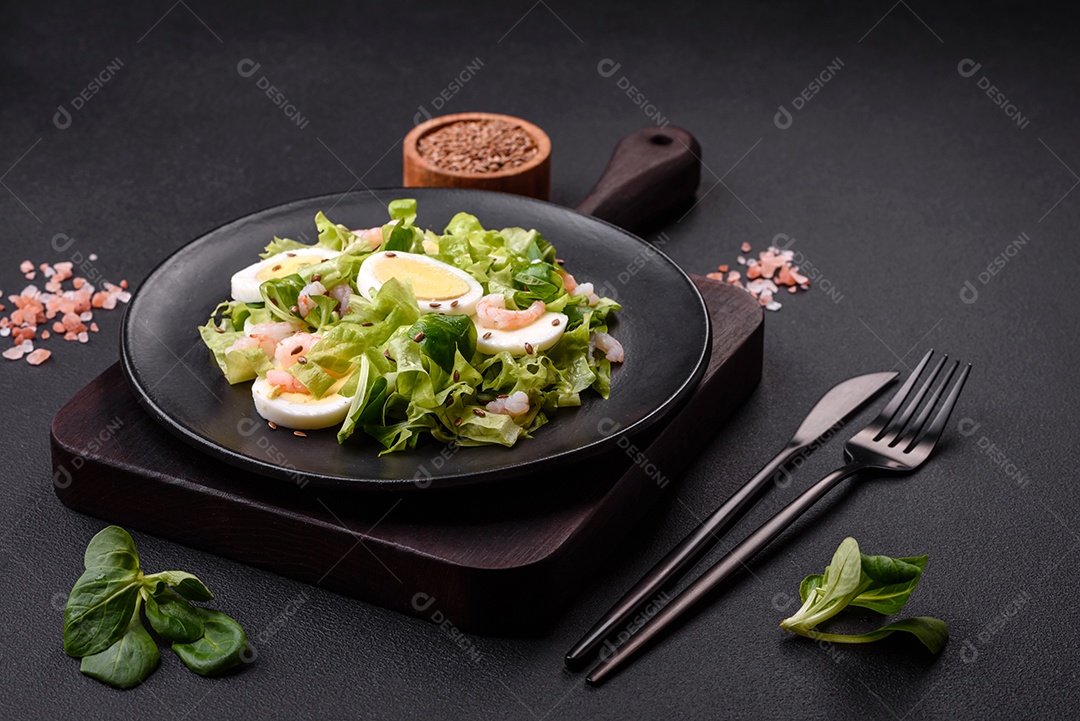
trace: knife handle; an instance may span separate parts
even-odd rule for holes
[[[660,128],[646,128],[627,135],[618,142],[602,175],[576,209],[638,234],[649,232],[691,209],[700,182],[701,170],[701,148],[696,138],[686,130],[671,125]]]
[[[608,637],[628,627],[640,609],[680,578],[704,556],[739,517],[741,513],[772,479],[777,471],[803,449],[803,445],[790,443],[784,449],[678,544],[620,599],[566,655],[565,664],[569,670],[581,670],[597,652],[603,657],[601,649]]]

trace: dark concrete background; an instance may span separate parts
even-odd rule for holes
[[[553,200],[570,205],[585,195],[619,135],[653,123],[648,111],[697,134],[707,163],[698,206],[668,229],[667,251],[689,271],[703,273],[735,257],[743,240],[760,249],[782,233],[836,291],[817,286],[768,316],[764,380],[750,403],[723,429],[683,481],[551,629],[532,639],[472,638],[476,653],[466,653],[436,627],[146,535],[135,535],[147,567],[195,570],[260,643],[258,661],[238,676],[212,682],[189,674],[171,654],[138,690],[119,693],[83,677],[61,650],[62,606],[88,538],[104,524],[65,509],[51,493],[48,421],[71,394],[116,360],[119,313],[99,315],[103,331],[87,346],[49,343],[56,356],[41,368],[1,363],[4,469],[0,477],[0,604],[8,618],[0,631],[0,714],[7,718],[219,718],[470,717],[1003,718],[1067,715],[1077,705],[1073,595],[1080,506],[1075,484],[1075,277],[1080,267],[1067,242],[1078,220],[1077,60],[1072,30],[1055,9],[1027,4],[971,8],[918,1],[856,4],[591,4],[556,1],[474,4],[269,5],[163,1],[110,6],[70,3],[6,4],[0,22],[1,288],[20,291],[19,260],[53,261],[96,252],[98,273],[139,283],[161,258],[203,232],[247,212],[303,196],[400,183],[400,137],[468,65],[483,63],[441,111],[490,110],[520,115],[547,129],[554,143]],[[938,457],[914,477],[864,481],[838,491],[787,532],[740,583],[622,675],[597,691],[561,669],[562,653],[627,586],[781,445],[813,400],[831,384],[855,373],[911,367],[930,346],[974,363],[972,378]],[[821,569],[843,536],[854,535],[868,552],[931,555],[925,578],[906,611],[945,618],[953,638],[938,659],[899,639],[864,647],[826,648],[786,636],[776,627],[803,574]],[[814,455],[789,488],[773,490],[737,529],[747,531],[841,459],[838,441]],[[773,118],[839,58],[841,68],[781,130]],[[264,75],[307,120],[300,129],[256,86]],[[77,111],[71,101],[117,59],[116,74]],[[1026,120],[1021,128],[979,88],[994,84]],[[978,276],[1009,248],[1006,262],[984,284]],[[618,85],[633,84],[648,102],[642,109]],[[244,58],[262,64],[252,78],[236,72]],[[62,103],[72,116],[65,130],[53,121]],[[966,58],[982,65],[970,78],[957,69]],[[76,241],[61,253],[52,239],[61,232]],[[979,293],[973,304],[960,299],[967,280]],[[621,65],[609,78],[597,71],[604,59]]]

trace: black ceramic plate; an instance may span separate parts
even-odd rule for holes
[[[376,490],[446,487],[507,479],[550,469],[603,450],[625,434],[638,433],[665,415],[692,391],[704,372],[710,346],[709,320],[703,300],[689,278],[669,258],[630,233],[586,215],[548,203],[500,193],[445,189],[408,189],[353,193],[308,199],[261,211],[230,223],[186,245],[159,265],[137,290],[125,316],[121,337],[122,366],[132,388],[155,418],[192,446],[251,471],[318,487]],[[626,362],[613,368],[610,400],[586,391],[581,408],[560,410],[530,439],[522,439],[513,447],[466,447],[452,451],[429,437],[409,451],[378,457],[381,446],[359,432],[343,446],[336,443],[336,429],[313,431],[304,439],[284,429],[271,430],[255,411],[248,382],[230,387],[212,361],[197,332],[218,302],[228,297],[230,275],[253,262],[273,235],[315,242],[314,215],[320,210],[349,227],[369,227],[386,222],[385,202],[398,197],[416,197],[419,207],[418,225],[439,231],[457,211],[474,213],[486,227],[520,226],[537,229],[555,244],[567,267],[581,282],[590,281],[624,305],[611,328],[626,350]]]

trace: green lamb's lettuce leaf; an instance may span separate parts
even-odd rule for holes
[[[92,538],[84,554],[85,571],[73,587],[65,610],[64,651],[70,655],[82,659],[80,669],[84,674],[117,688],[126,689],[140,684],[159,664],[159,651],[156,643],[143,625],[141,611],[145,608],[147,620],[161,637],[173,643],[173,648],[191,669],[203,675],[216,675],[236,666],[247,647],[245,632],[234,620],[219,612],[190,605],[189,600],[210,601],[214,596],[195,575],[181,571],[165,571],[150,575],[142,573],[134,542],[126,530],[110,525]]]
[[[424,314],[409,329],[405,335],[418,340],[420,351],[449,373],[453,370],[456,352],[460,351],[464,357],[471,357],[476,349],[477,335],[475,326],[470,317],[461,315]]]
[[[108,647],[96,653],[83,656],[79,670],[86,675],[120,689],[128,689],[136,686],[148,677],[158,666],[160,655],[157,645],[143,625],[136,611],[131,616],[122,634]]]
[[[367,353],[361,356],[358,370],[353,375],[351,380],[355,379],[355,389],[352,394],[352,401],[346,418],[339,430],[337,437],[340,444],[352,435],[357,426],[372,425],[381,422],[381,411],[386,397],[388,384],[385,376],[376,375],[377,371],[373,370],[374,363]]]
[[[528,307],[535,299],[550,303],[561,295],[565,295],[562,274],[551,264],[544,262],[537,261],[515,268],[512,276],[514,287],[518,289],[515,294],[515,304],[521,308]]]
[[[305,323],[298,311],[292,310],[297,307],[299,295],[306,283],[300,275],[294,273],[283,277],[270,279],[260,284],[260,293],[266,308],[274,317],[275,321],[290,322],[300,324]]]
[[[922,617],[901,620],[864,634],[839,634],[820,632],[816,627],[849,606],[863,607],[886,615],[898,613],[902,609],[921,578],[928,556],[897,558],[861,554],[856,540],[849,537],[841,543],[823,574],[808,575],[801,583],[799,590],[803,605],[794,615],[781,622],[781,628],[818,640],[839,643],[866,643],[882,639],[897,631],[912,633],[933,653],[939,653],[949,638],[946,624],[938,619]]]
[[[98,533],[91,539],[84,553],[84,567],[88,570],[95,569],[103,569],[127,571],[133,574],[140,569],[140,561],[133,539],[127,531],[117,526],[109,526]]]
[[[234,619],[223,613],[203,608],[194,608],[203,625],[203,634],[192,642],[172,643],[172,649],[191,670],[202,676],[216,676],[224,674],[240,665],[249,648],[246,635],[243,629]]]
[[[204,634],[202,619],[187,600],[165,587],[156,594],[148,595],[145,602],[145,609],[147,618],[155,632],[168,641],[177,642],[192,642]]]
[[[214,600],[214,595],[202,581],[193,574],[182,571],[164,571],[144,577],[147,584],[157,584],[155,593],[159,592],[163,584],[173,587],[177,593],[189,600],[205,602]]]
[[[873,631],[861,634],[836,634],[813,632],[812,638],[818,641],[853,644],[874,642],[887,637],[898,631],[912,634],[933,654],[939,653],[947,643],[949,638],[948,626],[941,620],[930,617],[912,617],[891,623]]]
[[[64,650],[69,656],[81,657],[99,653],[114,644],[125,632],[136,609],[143,586],[140,571],[120,568],[88,568],[78,580],[72,589],[65,608],[64,629]]]

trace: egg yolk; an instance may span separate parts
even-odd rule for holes
[[[459,297],[470,290],[469,283],[448,270],[439,266],[400,256],[392,257],[383,256],[383,260],[374,268],[374,276],[381,285],[391,278],[411,281],[414,293],[418,299],[429,300],[447,300]]]
[[[290,257],[284,254],[277,262],[262,269],[256,274],[256,279],[260,281],[284,277],[298,272],[301,268],[321,262],[326,259],[318,258],[311,255],[302,256],[298,255]]]

